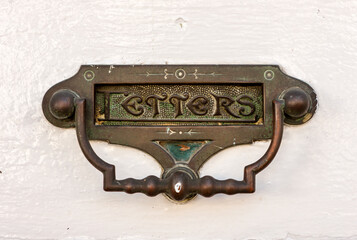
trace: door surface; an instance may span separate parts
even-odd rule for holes
[[[294,1],[236,1],[232,0],[218,1],[140,1],[95,1],[1,0],[0,5],[0,109],[3,117],[0,126],[0,239],[208,239],[287,239],[291,240],[310,239],[314,240],[357,239],[357,129],[356,125],[357,57],[357,1],[312,0]],[[309,122],[300,126],[285,126],[281,148],[271,165],[257,176],[257,188],[255,194],[216,195],[211,198],[198,197],[183,205],[174,204],[161,195],[151,198],[141,194],[132,195],[102,190],[102,174],[90,165],[83,155],[78,145],[75,130],[54,127],[43,116],[41,102],[44,94],[53,85],[74,75],[82,64],[167,64],[277,64],[288,74],[304,81],[314,88],[318,96],[319,104],[316,114]],[[161,168],[150,155],[132,148],[92,140],[92,145],[99,156],[116,165],[116,174],[122,178],[141,178],[151,175],[161,176]],[[218,179],[242,178],[244,166],[257,160],[267,149],[269,141],[249,145],[235,146],[220,152],[212,157],[201,170],[201,176],[211,175]]]

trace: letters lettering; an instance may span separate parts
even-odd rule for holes
[[[178,95],[176,94],[172,95],[169,99],[170,103],[175,107],[175,118],[183,114],[182,111],[182,101],[186,101],[188,98],[188,94],[186,93],[184,93],[183,96]]]
[[[165,93],[161,95],[163,96],[162,97],[157,95],[151,95],[147,97],[145,101],[149,106],[153,108],[153,117],[157,116],[159,113],[158,101],[160,100],[162,101],[166,99],[167,98],[167,94]]]
[[[226,112],[233,116],[237,118],[240,118],[240,116],[234,113],[230,110],[230,106],[235,102],[232,98],[225,96],[218,96],[212,93],[212,97],[213,95],[216,101],[216,109],[214,114],[212,115],[217,116],[221,116],[221,107],[223,107]]]
[[[255,105],[253,104],[253,100],[250,96],[246,95],[242,95],[238,97],[237,102],[243,106],[248,106],[250,107],[250,111],[248,112],[246,112],[246,108],[242,107],[241,106],[239,110],[239,114],[240,114],[244,116],[248,116],[254,113],[255,111]],[[247,101],[248,100],[250,101]]]
[[[208,96],[199,95],[191,96],[187,93],[179,94],[171,94],[169,97],[167,93],[163,93],[159,95],[154,94],[143,97],[137,94],[128,92],[121,92],[112,94],[123,94],[124,97],[120,104],[127,113],[133,116],[141,116],[146,112],[154,118],[160,117],[160,107],[162,107],[161,102],[170,103],[173,107],[173,117],[178,118],[185,114],[200,116],[210,115],[211,116],[230,116],[238,119],[247,116],[252,116],[256,111],[256,107],[254,103],[254,99],[250,96],[246,94],[242,94],[238,96],[221,96],[216,93],[212,93]],[[109,103],[106,107],[106,116],[109,116]],[[106,99],[110,99],[109,95],[106,93]],[[168,107],[165,112],[170,111]]]
[[[198,115],[206,115],[209,109],[208,106],[208,99],[203,96],[197,96],[187,103],[188,110],[189,109],[193,114]]]
[[[128,113],[133,115],[135,116],[139,116],[143,114],[144,112],[144,108],[140,104],[140,102],[141,104],[143,99],[138,95],[132,95],[128,97],[123,101],[122,106]]]

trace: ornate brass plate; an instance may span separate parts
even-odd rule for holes
[[[198,193],[207,196],[221,192],[229,194],[254,191],[247,179],[236,182],[236,190],[230,193],[227,186],[217,180],[212,180],[211,194],[205,193],[201,188],[204,183],[204,178],[199,178],[198,171],[207,159],[219,151],[231,146],[249,143],[259,140],[274,139],[274,131],[279,132],[279,115],[287,124],[300,124],[310,120],[316,109],[316,95],[308,84],[284,74],[276,65],[145,65],[135,66],[117,65],[113,66],[95,65],[82,66],[76,75],[50,88],[43,98],[43,112],[47,119],[57,127],[76,127],[80,144],[88,160],[105,175],[104,188],[109,191],[143,192],[149,195],[164,193],[172,199],[179,201],[190,199]],[[137,148],[142,150],[153,156],[163,168],[162,179],[157,179],[152,177],[142,180],[117,180],[111,174],[113,166],[100,159],[91,149],[88,140],[101,140]],[[254,175],[261,170],[249,170],[246,174]],[[180,184],[175,183],[170,190],[171,183],[177,177]],[[153,189],[148,186],[147,181],[152,181]],[[187,180],[191,181],[187,186],[182,183]]]
[[[170,84],[134,84],[130,85],[95,85],[95,111],[96,125],[159,126],[172,125],[176,126],[185,125],[233,125],[243,123],[262,124],[263,118],[263,88],[262,84],[194,84]]]

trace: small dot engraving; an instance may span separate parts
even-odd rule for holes
[[[177,69],[175,72],[175,76],[177,79],[181,79],[185,78],[186,74],[185,70],[183,69]]]
[[[89,70],[88,70],[86,71],[85,71],[84,75],[83,75],[85,80],[90,81],[92,81],[94,79],[95,75],[93,71]]]
[[[267,80],[272,80],[274,77],[274,72],[271,70],[266,70],[264,73],[264,78]]]

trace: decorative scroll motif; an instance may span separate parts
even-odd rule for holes
[[[196,68],[195,71],[193,73],[189,73],[188,75],[192,75],[196,78],[194,79],[198,79],[198,76],[211,76],[213,77],[222,75],[224,74],[219,74],[214,72],[208,73],[198,73],[198,71]]]
[[[168,127],[167,126],[166,131],[158,132],[156,133],[168,135],[170,136],[176,134],[182,135],[183,134],[190,136],[194,135],[195,134],[200,134],[200,132],[196,131],[192,129],[191,129],[187,131],[178,131],[171,129],[173,128]]]
[[[214,77],[224,75],[222,74],[213,72],[209,73],[199,73],[197,69],[195,69],[195,71],[191,73],[185,73],[187,72],[183,69],[181,68],[179,69],[178,69],[174,72],[168,72],[168,70],[166,69],[164,69],[163,73],[151,73],[148,71],[145,73],[139,74],[137,75],[147,76],[145,77],[156,76],[163,76],[165,80],[166,78],[167,80],[168,76],[174,76],[178,79],[183,79],[187,76],[185,75],[194,76],[195,79],[198,79],[200,75],[201,76],[209,76]]]

